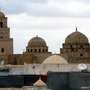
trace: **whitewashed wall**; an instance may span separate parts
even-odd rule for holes
[[[9,70],[9,72],[0,72],[0,75],[18,75],[33,74],[38,74],[36,75],[41,74],[46,75],[48,71],[55,72],[67,72],[80,71],[77,67],[77,64],[51,64],[53,65],[47,64],[48,65],[42,64],[30,64],[26,65],[6,65],[0,66],[0,69],[8,68]],[[89,71],[90,69],[90,64],[87,64],[88,68]]]

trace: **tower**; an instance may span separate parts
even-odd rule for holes
[[[13,40],[14,39],[10,38],[10,28],[8,28],[7,23],[7,17],[5,17],[4,13],[0,12],[0,52],[1,56],[3,54],[13,54]]]
[[[90,63],[90,44],[88,38],[82,33],[78,31],[76,27],[76,31],[72,33],[66,37],[65,42],[63,45],[63,46],[60,50],[61,55],[62,55],[64,58],[66,54],[67,57],[66,58],[69,63]]]
[[[36,36],[37,37],[32,37],[34,38],[30,39],[26,48],[26,52],[23,54],[24,60],[24,62],[28,64],[30,61],[34,63],[42,63],[47,57],[51,55],[51,52],[48,52],[48,47],[45,40],[43,38]],[[31,57],[30,58],[30,56],[31,56]]]

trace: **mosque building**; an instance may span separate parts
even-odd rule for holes
[[[60,54],[53,54],[50,52],[48,50],[49,46],[48,48],[46,41],[42,38],[38,36],[34,37],[31,39],[29,41],[26,47],[26,52],[23,52],[23,54],[13,54],[13,38],[10,38],[10,28],[8,28],[7,23],[7,18],[3,12],[0,12],[0,78],[1,82],[0,83],[0,88],[2,85],[2,87],[4,86],[3,83],[7,86],[10,87],[10,85],[14,86],[15,87],[19,85],[17,84],[20,84],[19,86],[24,88],[22,89],[2,89],[5,90],[50,90],[52,89],[48,89],[46,84],[40,78],[35,84],[34,78],[38,77],[37,76],[37,75],[41,75],[44,77],[44,81],[47,76],[47,72],[70,72],[75,71],[80,72],[80,71],[77,67],[77,65],[81,63],[85,63],[87,65],[87,69],[90,70],[90,44],[88,38],[83,34],[76,29],[76,31],[67,36],[65,40],[65,43],[62,44],[62,48],[60,48]],[[29,85],[27,84],[31,83],[32,86],[33,84],[33,89],[25,89],[25,85]],[[7,84],[2,80],[4,80],[8,81],[8,84]],[[32,77],[31,81],[29,82],[29,78]],[[3,76],[7,76],[6,77],[2,79]],[[75,89],[70,89],[73,90],[77,90]],[[15,83],[16,81],[17,83],[16,85]],[[0,90],[2,90],[1,87]],[[67,89],[62,89],[65,90]]]
[[[3,60],[4,60],[5,63],[3,64],[8,65],[8,64],[15,65],[20,65],[34,63],[41,63],[48,57],[52,55],[52,53],[50,52],[48,52],[48,47],[45,40],[40,37],[37,36],[32,38],[28,43],[26,48],[26,52],[25,52],[22,54],[13,54],[13,40],[14,39],[10,38],[10,28],[8,28],[7,23],[7,17],[5,17],[4,13],[0,12],[0,53],[1,53],[0,57],[0,61]],[[88,38],[83,34],[81,32],[77,31],[77,29],[76,27],[76,31],[72,33],[66,37],[65,42],[62,46],[62,48],[60,50],[60,56],[64,58],[68,63],[90,63],[90,46]]]

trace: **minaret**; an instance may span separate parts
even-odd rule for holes
[[[10,38],[10,28],[8,28],[7,23],[7,17],[5,17],[4,12],[3,14],[0,10],[0,52],[1,56],[3,54],[13,54],[13,40],[14,39]]]

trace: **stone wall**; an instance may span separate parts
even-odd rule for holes
[[[48,76],[47,75],[48,79],[47,84],[48,88],[49,88],[53,90],[90,90],[90,73],[76,72],[50,72],[47,74]]]

